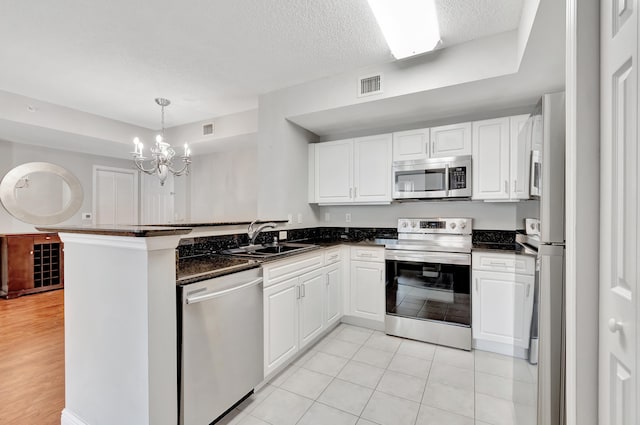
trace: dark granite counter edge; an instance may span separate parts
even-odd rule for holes
[[[195,275],[187,276],[189,275],[177,279],[176,284],[179,285],[184,285],[198,282],[231,274],[238,272],[260,267],[261,267],[261,262],[255,262],[253,263],[249,263],[242,265],[229,268],[214,269],[208,272]]]
[[[191,228],[177,227],[134,226],[93,227],[71,226],[50,227],[44,226],[37,226],[36,229],[45,232],[68,233],[90,234],[99,235],[130,237],[153,237],[177,235],[184,235],[189,233],[193,230]]]
[[[203,222],[199,223],[186,223],[164,224],[150,224],[144,226],[155,227],[186,227],[190,228],[201,227],[218,227],[225,226],[244,225],[248,225],[252,223],[252,221],[239,221],[235,222],[229,221],[231,222],[213,222],[207,223]],[[258,220],[255,224],[260,224],[272,222],[281,224],[282,223],[288,223],[288,220]]]

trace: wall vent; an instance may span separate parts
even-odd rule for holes
[[[213,123],[207,123],[209,124],[204,124],[202,127],[202,134],[205,135],[203,136],[212,135],[214,131],[214,127]]]
[[[375,74],[377,75],[372,75],[360,77],[358,81],[358,97],[373,95],[382,93],[382,74]]]

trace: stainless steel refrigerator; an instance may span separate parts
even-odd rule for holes
[[[544,95],[529,118],[523,129],[531,139],[532,152],[531,159],[530,193],[534,199],[538,199],[538,229],[530,235],[518,234],[517,238],[519,242],[537,251],[534,306],[529,353],[529,363],[537,366],[537,425],[559,425],[563,423],[564,409],[564,343],[565,333],[564,314],[565,238],[565,96],[562,92]]]

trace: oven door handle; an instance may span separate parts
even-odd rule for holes
[[[415,252],[392,250],[387,249],[385,252],[385,259],[393,261],[404,261],[430,263],[435,263],[459,265],[471,265],[471,254],[436,252]]]
[[[445,169],[445,196],[448,197],[449,195],[450,184],[449,179],[449,164],[446,164]]]

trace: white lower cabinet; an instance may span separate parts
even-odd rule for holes
[[[326,309],[326,323],[328,327],[340,321],[342,314],[342,263],[336,263],[326,267],[325,271],[326,287],[326,297],[325,301]]]
[[[263,295],[264,301],[264,343],[265,347],[264,354],[265,375],[286,362],[296,354],[299,348],[298,343],[298,278],[294,277],[264,289]]]
[[[323,269],[319,269],[301,276],[299,279],[299,302],[299,326],[300,330],[299,341],[300,349],[304,348],[318,336],[325,327],[326,323],[324,310],[326,286],[324,273]]]
[[[341,251],[339,247],[327,250],[326,255],[321,251],[279,261],[263,266],[264,276],[264,374],[267,376],[289,362],[299,351],[317,340],[328,327],[340,321],[342,314],[342,274]],[[317,259],[320,252],[321,260]]]
[[[523,357],[529,347],[535,285],[534,266],[534,258],[513,254],[491,253],[473,253],[472,287],[472,331],[475,348]]]
[[[355,317],[372,320],[378,322],[384,322],[385,312],[385,289],[384,276],[385,272],[384,253],[384,248],[369,248],[365,249],[358,247],[352,247],[351,252],[350,279],[350,306],[348,314]]]

